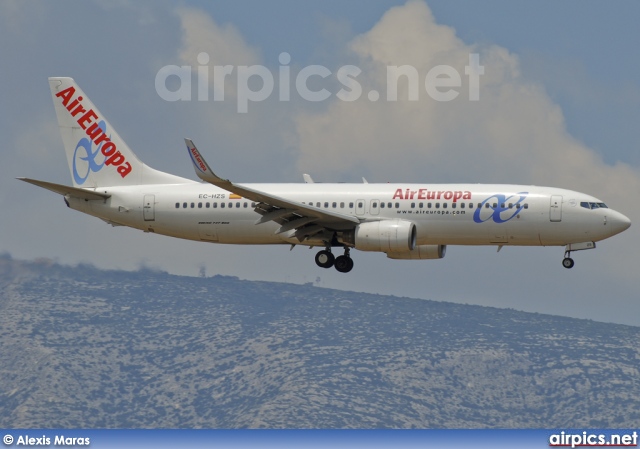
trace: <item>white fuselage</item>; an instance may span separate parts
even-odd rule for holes
[[[69,207],[103,219],[109,223],[179,238],[225,244],[299,244],[324,247],[314,256],[317,266],[347,273],[355,266],[350,254],[351,249],[386,253],[389,258],[406,260],[439,259],[445,256],[446,245],[475,245],[566,246],[563,267],[572,268],[571,252],[595,248],[595,242],[622,232],[630,226],[630,220],[595,198],[578,192],[555,188],[515,185],[451,184],[333,184],[315,183],[305,174],[305,184],[238,184],[216,175],[191,139],[185,138],[186,150],[196,175],[203,183],[195,182],[153,169],[139,159],[72,78],[50,77],[49,84],[73,185],[69,186],[27,178],[19,179],[63,195]],[[335,257],[333,247],[342,247],[344,254]]]
[[[557,246],[589,241],[599,241],[623,231],[629,226],[629,220],[624,215],[603,206],[600,200],[578,192],[555,188],[517,185],[453,184],[436,185],[426,184],[243,184],[248,187],[300,203],[356,217],[363,222],[390,219],[400,219],[414,222],[417,230],[417,245],[498,245]],[[103,219],[115,225],[123,225],[149,232],[186,239],[229,244],[281,244],[301,243],[290,232],[277,234],[279,225],[272,221],[255,225],[261,215],[254,211],[253,202],[206,183],[191,182],[182,184],[160,185],[145,185],[98,188],[97,192],[108,193],[111,197],[103,201],[87,201],[67,196],[70,207]],[[584,203],[602,205],[594,208],[584,207]],[[322,245],[312,240],[303,244]]]

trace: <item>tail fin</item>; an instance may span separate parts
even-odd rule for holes
[[[59,126],[72,176],[74,187],[85,187],[119,186],[145,184],[170,184],[190,182],[186,179],[152,169],[141,162],[75,82],[72,78],[52,77],[49,81]]]

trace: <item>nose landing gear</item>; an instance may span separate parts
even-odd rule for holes
[[[571,253],[567,253],[566,252],[565,257],[562,261],[563,268],[564,267],[568,269],[572,268],[574,265],[574,260],[568,256]]]
[[[596,248],[596,242],[583,242],[579,243],[570,244],[566,245],[565,250],[565,256],[562,262],[563,267],[569,269],[574,266],[574,262],[571,257],[571,252],[592,249]]]

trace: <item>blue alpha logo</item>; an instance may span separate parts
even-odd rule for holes
[[[91,172],[97,172],[101,170],[105,164],[105,158],[102,154],[102,163],[97,163],[96,158],[101,152],[102,143],[93,150],[94,143],[87,137],[80,139],[75,149],[73,159],[73,176],[76,184],[81,185],[85,183]],[[103,120],[98,123],[98,127],[106,134],[106,125]],[[83,173],[82,175],[79,171]]]
[[[520,213],[524,207],[524,202],[529,192],[520,192],[514,195],[508,196],[501,194],[496,194],[484,200],[474,212],[473,220],[477,223],[482,223],[491,220],[496,223],[504,223],[510,220]]]

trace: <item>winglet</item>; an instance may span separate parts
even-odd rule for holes
[[[197,176],[202,180],[216,185],[220,183],[228,183],[228,180],[218,177],[211,169],[196,147],[191,139],[185,138],[185,142]]]

